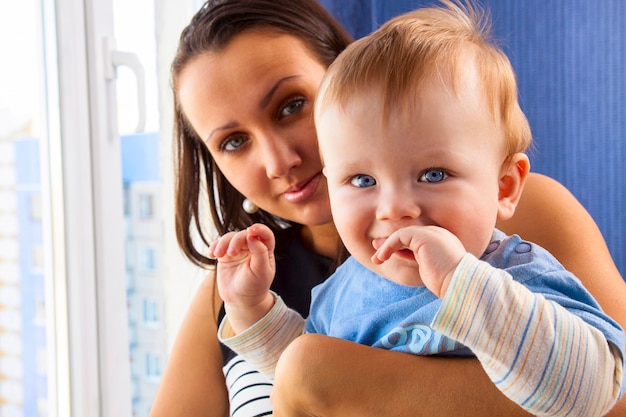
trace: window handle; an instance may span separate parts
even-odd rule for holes
[[[145,87],[145,79],[143,67],[137,55],[133,53],[118,50],[114,49],[112,38],[104,37],[104,73],[107,80],[111,81],[117,79],[117,67],[124,66],[128,68],[134,73],[136,80],[137,111],[138,119],[135,131],[136,133],[143,132],[145,128],[146,116]]]

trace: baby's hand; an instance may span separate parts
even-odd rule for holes
[[[398,230],[393,233],[382,242],[374,242],[377,250],[372,257],[373,264],[381,264],[390,258],[393,253],[406,249],[412,251],[419,268],[420,277],[425,286],[439,298],[443,298],[455,270],[466,252],[465,248],[457,237],[446,229],[436,226],[410,226]]]
[[[220,296],[224,302],[226,311],[233,329],[237,332],[244,330],[260,319],[272,308],[274,301],[273,296],[268,292],[274,277],[276,268],[274,254],[275,240],[273,232],[266,226],[262,224],[254,224],[245,230],[227,233],[209,246],[208,253],[209,257],[218,259],[217,268],[217,283]]]

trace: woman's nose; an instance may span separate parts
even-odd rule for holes
[[[296,148],[288,142],[279,138],[274,140],[267,140],[264,146],[264,151],[262,156],[268,178],[272,179],[282,177],[288,175],[290,171],[301,163],[301,157]]]

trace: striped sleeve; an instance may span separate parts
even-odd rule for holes
[[[235,335],[228,321],[228,315],[223,318],[218,330],[218,337],[220,341],[242,357],[255,369],[273,379],[276,365],[280,356],[285,349],[295,338],[304,333],[305,320],[294,310],[288,308],[280,297],[273,293],[275,300],[275,304],[265,317],[243,332]]]
[[[255,417],[272,416],[272,406],[270,400],[270,396],[272,389],[272,384],[268,377],[258,372],[249,364],[239,356],[235,356],[223,368],[226,383],[228,390],[231,417]]]
[[[459,265],[442,302],[442,306],[432,324],[433,328],[469,347],[477,357],[491,379],[505,395],[533,414],[541,416],[600,416],[605,414],[619,398],[622,378],[622,359],[617,348],[608,343],[603,333],[563,307],[530,290],[514,280],[508,273],[479,260],[468,253]]]

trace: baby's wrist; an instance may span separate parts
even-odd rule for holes
[[[233,331],[237,334],[249,328],[260,320],[271,310],[275,303],[275,298],[274,294],[268,291],[265,296],[258,302],[246,305],[242,304],[224,303],[225,311]]]

